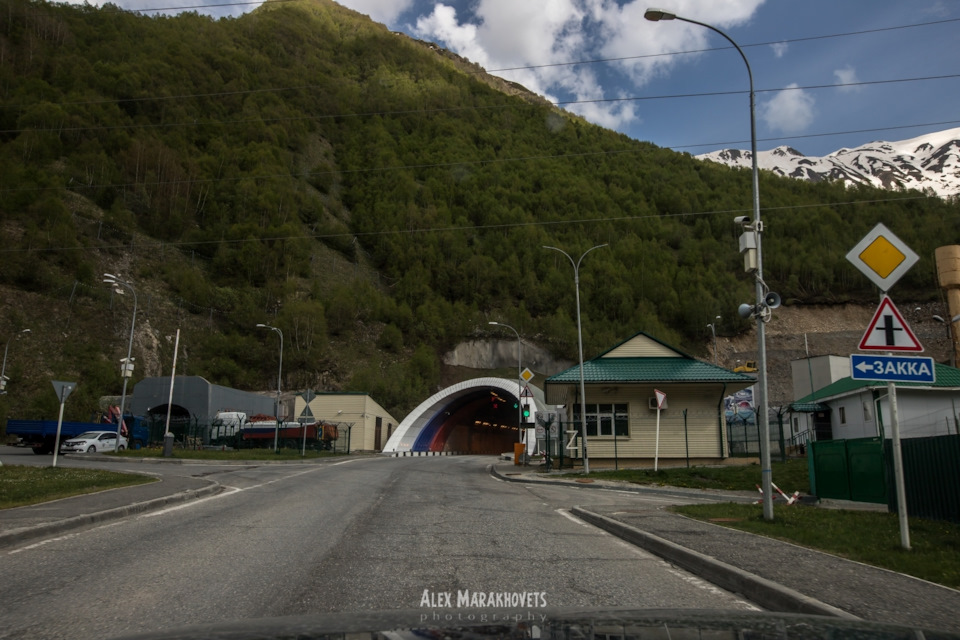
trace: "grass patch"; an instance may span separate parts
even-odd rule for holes
[[[655,472],[651,469],[640,469],[608,470],[592,472],[586,477],[597,479],[613,480],[650,485],[654,484],[681,487],[707,489],[756,491],[756,485],[761,484],[761,466],[755,463],[750,465],[736,466],[703,466],[659,469]],[[809,490],[808,466],[806,458],[772,463],[771,467],[773,480],[784,492],[789,494],[797,490],[807,494]],[[566,474],[566,477],[584,477],[583,474]]]
[[[284,461],[308,459],[315,459],[342,456],[346,454],[327,451],[315,451],[307,450],[303,456],[300,450],[284,449],[275,452],[271,449],[247,449],[223,451],[212,449],[174,449],[171,458],[176,459],[237,461],[255,461],[280,460]],[[163,450],[160,446],[135,450],[127,450],[111,454],[119,457],[140,458],[163,458]]]
[[[774,521],[768,522],[763,519],[761,506],[725,503],[674,507],[673,511],[702,520],[708,520],[724,526],[787,541],[872,565],[903,573],[954,588],[960,588],[960,525],[916,518],[910,520],[911,551],[901,549],[897,514],[889,513],[830,509],[783,505],[775,506]]]
[[[130,486],[152,482],[157,479],[137,474],[121,473],[102,470],[55,467],[42,467],[6,465],[0,467],[0,509],[22,506],[119,487]]]

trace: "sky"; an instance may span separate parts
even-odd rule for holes
[[[340,4],[367,15],[390,28],[448,49],[594,123],[644,141],[696,155],[723,148],[750,148],[749,76],[743,59],[724,37],[709,28],[680,20],[652,22],[643,17],[651,6],[719,29],[740,46],[751,68],[756,96],[756,135],[760,151],[786,145],[813,157],[879,140],[897,141],[960,126],[960,2],[943,0],[534,0],[340,0]],[[256,8],[256,3],[222,6],[230,0],[114,0],[116,4],[130,10],[186,5],[201,13],[238,15]]]

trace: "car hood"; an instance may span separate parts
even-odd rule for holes
[[[843,638],[848,640],[874,638],[914,640],[918,637],[960,640],[960,633],[923,630],[910,627],[831,617],[784,613],[686,610],[584,609],[530,609],[514,610],[480,609],[425,609],[403,611],[340,613],[238,621],[224,624],[202,625],[122,637],[141,640],[173,639],[262,640],[273,638],[321,639],[341,640],[347,633],[355,640],[389,640],[495,640],[583,640],[605,636],[609,639],[642,638],[773,638],[786,640],[796,638]]]

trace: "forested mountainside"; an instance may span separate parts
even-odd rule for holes
[[[56,415],[49,379],[80,381],[66,412],[83,418],[101,395],[119,392],[118,360],[125,355],[133,300],[116,296],[102,281],[102,273],[119,274],[136,289],[135,378],[169,372],[175,331],[182,329],[179,372],[244,389],[271,389],[277,380],[277,340],[257,322],[282,329],[284,389],[364,390],[400,417],[440,385],[440,355],[463,339],[490,335],[489,319],[511,324],[528,341],[571,359],[576,352],[573,268],[551,245],[574,256],[605,242],[582,262],[580,289],[587,358],[642,329],[694,354],[703,354],[708,322],[721,315],[720,333],[732,336],[750,327],[734,310],[753,296],[753,284],[743,272],[733,217],[750,212],[750,173],[702,161],[591,125],[431,45],[392,32],[328,0],[269,3],[242,17],[217,20],[191,13],[170,17],[22,0],[0,0],[0,340],[14,335],[7,367],[11,393],[0,400],[5,416]],[[922,256],[897,289],[917,301],[936,298],[933,247],[957,239],[960,205],[913,192],[895,193],[762,175],[765,280],[790,304],[875,300],[875,292],[844,256],[869,228],[881,220]]]

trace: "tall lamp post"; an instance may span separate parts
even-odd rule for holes
[[[937,315],[930,316],[936,321],[944,325],[946,329],[947,337],[951,344],[951,352],[950,354],[951,366],[956,366],[958,341],[955,336],[956,332],[955,325],[960,319],[960,314],[953,316],[948,322],[944,317]]]
[[[715,322],[707,325],[711,330],[713,342],[714,357],[715,363],[718,367],[718,354],[717,350],[716,329]],[[720,320],[719,314],[714,320]]]
[[[131,283],[122,279],[117,275],[105,273],[103,282],[112,285],[117,293],[123,295],[123,289],[129,290],[133,296],[134,300],[133,310],[126,358],[121,361],[121,375],[123,379],[123,386],[117,430],[117,443],[116,447],[119,451],[124,423],[123,420],[125,408],[125,401],[127,386],[134,369],[133,358],[131,357],[136,317],[137,303],[136,291]]]
[[[518,357],[517,374],[518,390],[517,397],[518,419],[518,437],[520,442],[524,441],[521,414],[522,416],[522,404],[521,395],[522,391],[521,380],[521,356],[522,342],[518,331],[510,325],[493,321],[491,321],[487,324],[508,328],[516,334],[518,342]]]
[[[771,316],[766,302],[766,286],[763,280],[761,242],[762,224],[760,216],[757,149],[755,117],[755,94],[752,72],[748,59],[738,44],[724,32],[709,24],[678,16],[672,13],[656,9],[647,9],[644,15],[646,19],[656,22],[662,20],[679,20],[704,27],[722,36],[736,49],[746,66],[749,79],[749,97],[752,171],[753,221],[752,228],[755,240],[756,266],[754,270],[755,278],[756,303],[752,313],[756,317],[758,338],[758,370],[761,435],[760,449],[762,472],[763,514],[766,521],[774,520],[772,494],[772,476],[769,443],[769,428],[765,334],[765,323]]]
[[[281,418],[280,414],[281,410],[281,390],[282,368],[283,346],[283,335],[281,329],[266,324],[258,323],[256,327],[270,329],[278,334],[280,342],[277,388],[276,413],[276,423],[274,449],[276,453],[279,449],[278,444],[278,438],[280,422]]]
[[[606,243],[592,247],[583,253],[576,262],[564,251],[558,248],[550,246],[543,246],[543,248],[556,251],[567,257],[574,269],[575,283],[575,295],[576,303],[579,361],[580,389],[580,411],[581,421],[580,432],[582,443],[583,454],[584,474],[589,474],[589,463],[587,447],[585,390],[583,363],[583,348],[579,291],[579,267],[584,257],[590,252],[596,249],[608,246]]]
[[[6,394],[6,384],[8,379],[5,375],[5,370],[10,342],[14,336],[10,336],[7,340],[6,343],[2,365],[0,369],[0,395]],[[17,336],[30,333],[31,329],[22,329]]]

